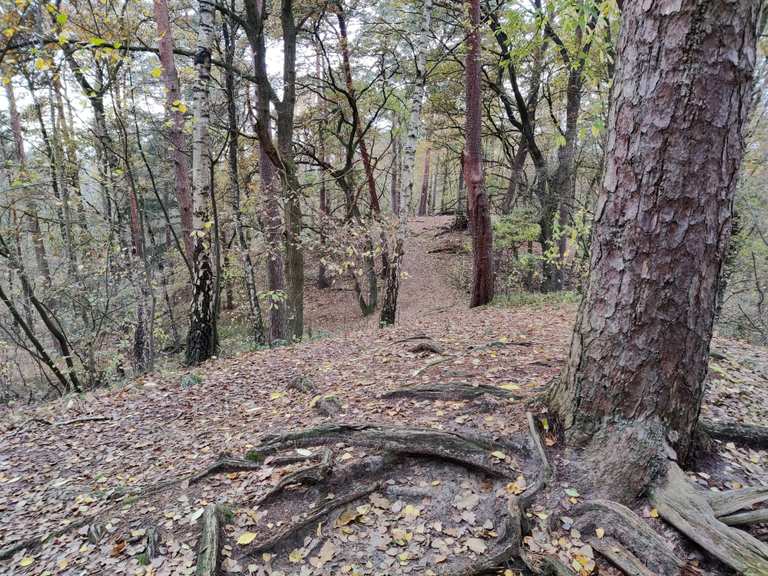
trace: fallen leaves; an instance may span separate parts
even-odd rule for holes
[[[244,532],[238,537],[237,542],[238,545],[245,546],[253,542],[257,536],[257,534],[252,532]]]

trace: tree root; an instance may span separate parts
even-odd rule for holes
[[[528,507],[537,493],[548,485],[551,480],[552,474],[552,469],[549,463],[543,444],[539,435],[537,425],[532,412],[527,412],[526,415],[529,431],[529,436],[535,452],[539,459],[539,473],[536,479],[532,485],[526,489],[520,497],[522,508],[524,509]]]
[[[366,425],[331,424],[278,435],[268,435],[262,438],[259,445],[247,454],[248,459],[259,461],[267,456],[286,449],[342,443],[349,445],[380,449],[389,452],[439,458],[483,471],[493,476],[504,478],[515,478],[515,472],[509,464],[510,459],[505,453],[505,445],[491,440],[480,438],[472,438],[455,433],[428,429],[416,429]]]
[[[530,571],[539,576],[575,576],[575,573],[558,559],[554,557],[538,555],[523,551],[521,554],[521,558]]]
[[[258,553],[272,549],[288,538],[295,534],[304,528],[322,519],[328,514],[338,508],[346,505],[372,493],[378,490],[383,486],[383,482],[376,482],[363,488],[342,496],[336,497],[330,500],[326,500],[319,506],[311,511],[303,518],[298,520],[279,531],[265,541],[248,546],[245,550],[246,554],[252,556]]]
[[[309,485],[318,484],[328,479],[333,471],[333,452],[329,449],[325,449],[323,453],[322,460],[318,464],[302,469],[296,471],[285,476],[264,496],[259,500],[258,504],[263,505],[268,502],[281,493],[290,486],[297,485]]]
[[[432,360],[422,367],[413,371],[412,376],[418,376],[430,368],[437,365],[448,361],[456,357],[453,355],[445,355]]]
[[[705,494],[716,517],[721,517],[730,515],[741,510],[747,509],[757,504],[768,501],[768,487],[749,487],[736,490],[732,490],[723,492],[709,492]]]
[[[712,438],[724,441],[728,441],[749,446],[756,448],[764,449],[768,448],[768,427],[745,424],[718,422],[710,420],[700,422],[701,429]]]
[[[589,542],[592,548],[610,561],[627,576],[658,576],[646,567],[637,557],[615,540],[606,536],[604,539],[592,538]]]
[[[475,385],[464,382],[457,383],[435,384],[426,384],[396,389],[382,394],[379,398],[412,398],[449,401],[468,400],[475,399],[487,394],[496,397],[514,400],[519,400],[525,398],[525,396],[495,386],[484,384]]]
[[[217,576],[219,573],[219,568],[221,561],[221,552],[222,530],[221,523],[222,511],[218,505],[214,504],[209,504],[205,509],[201,519],[201,533],[198,545],[197,562],[195,576]]]
[[[191,485],[195,484],[209,476],[216,474],[255,470],[259,469],[263,466],[250,460],[234,458],[227,454],[222,454],[219,459],[204,469],[182,480],[186,480]]]
[[[676,464],[670,464],[665,482],[651,492],[651,501],[656,507],[663,518],[713,556],[740,574],[747,576],[765,576],[768,572],[768,544],[763,543],[744,531],[728,526],[716,518],[715,512],[706,496],[691,484],[681,469]]]
[[[576,516],[576,526],[582,534],[594,534],[596,528],[603,528],[606,534],[631,554],[639,558],[644,565],[653,573],[663,575],[679,573],[685,563],[679,558],[663,538],[629,508],[616,502],[605,500],[592,500],[581,505],[573,512]],[[612,561],[612,557],[603,554]]]
[[[441,345],[436,342],[430,340],[426,340],[418,343],[408,349],[409,352],[414,353],[422,353],[424,352],[441,355],[445,353],[445,349]]]
[[[768,509],[760,509],[724,516],[719,518],[720,521],[729,526],[739,526],[755,524],[768,523]]]

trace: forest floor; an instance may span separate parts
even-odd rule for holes
[[[448,219],[432,218],[413,222],[398,326],[384,330],[375,329],[375,319],[361,320],[351,292],[307,290],[307,324],[326,336],[293,346],[216,359],[193,371],[200,378],[190,379],[183,370],[152,375],[117,389],[106,389],[4,414],[0,420],[0,554],[22,540],[27,544],[0,561],[0,574],[91,574],[170,575],[195,573],[199,520],[208,504],[219,503],[225,507],[223,561],[224,573],[271,575],[343,574],[348,575],[467,574],[504,544],[503,501],[535,480],[535,459],[526,447],[527,411],[536,411],[546,425],[537,397],[564,364],[575,304],[541,304],[515,308],[494,306],[469,311],[453,277],[462,255],[429,251],[468,240],[458,233],[435,236]],[[398,459],[384,459],[370,442],[327,441],[330,452],[296,442],[297,449],[269,457],[251,469],[193,477],[226,454],[240,459],[249,450],[263,446],[265,435],[335,423],[417,428],[491,438],[501,447],[479,463],[502,480],[453,461],[400,451]],[[533,534],[525,539],[527,550],[557,555],[579,573],[617,574],[588,544],[593,535],[580,534],[567,513],[587,498],[568,483],[569,460],[556,435],[543,432],[555,474],[552,484],[560,499],[535,502],[529,513]],[[718,338],[704,414],[716,420],[768,423],[768,350]],[[715,451],[690,476],[706,490],[720,490],[768,484],[768,453],[719,442]],[[691,544],[683,541],[650,508],[636,510],[653,529],[672,541],[683,559],[707,572],[724,573]],[[388,391],[425,385],[461,389],[462,382],[489,392],[467,400],[385,397]],[[287,488],[261,500],[282,478],[327,454],[326,467],[315,465],[319,484]],[[281,540],[281,532],[298,526],[309,517],[307,525]],[[147,548],[148,535],[158,533],[160,546]],[[335,508],[326,515],[312,515],[328,504]],[[286,454],[302,461],[286,465]],[[752,533],[765,539],[758,526]]]

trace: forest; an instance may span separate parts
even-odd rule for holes
[[[351,0],[0,0],[0,464],[0,574],[165,576],[172,575],[675,576],[768,575],[768,3],[761,0]]]

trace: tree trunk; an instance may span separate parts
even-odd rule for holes
[[[171,119],[171,125],[168,131],[168,135],[172,145],[175,181],[175,190],[180,212],[182,233],[185,248],[188,258],[192,259],[192,232],[193,228],[192,205],[189,178],[189,163],[185,153],[184,120],[179,80],[173,54],[174,44],[168,9],[167,0],[154,0],[154,14],[159,37],[158,52],[162,67],[162,76],[165,87],[167,111]]]
[[[417,216],[426,216],[427,214],[429,191],[430,165],[431,161],[431,147],[428,147],[425,153],[424,162],[424,167],[422,177],[422,183],[419,206],[418,209]]]
[[[387,283],[380,315],[380,326],[394,325],[396,318],[399,284],[405,252],[404,248],[408,225],[408,216],[414,183],[414,173],[416,146],[421,125],[421,112],[425,93],[426,73],[426,51],[422,45],[418,51],[416,59],[417,77],[411,99],[410,113],[405,143],[402,150],[403,166],[401,173],[403,180],[400,190],[399,203],[399,221],[397,235],[393,257],[387,270]],[[419,38],[426,40],[430,29],[432,9],[432,0],[424,0],[423,13],[419,34]]]
[[[614,85],[603,187],[596,206],[589,285],[577,319],[566,369],[551,393],[551,404],[573,442],[586,442],[601,431],[612,430],[610,438],[629,439],[626,452],[612,441],[599,467],[609,471],[612,465],[636,475],[638,471],[623,460],[644,442],[659,451],[666,440],[682,460],[689,455],[703,394],[719,277],[731,230],[731,209],[743,146],[743,133],[748,116],[754,63],[757,4],[751,0],[682,0],[675,3],[625,2]],[[636,466],[649,467],[647,459]]]
[[[467,0],[470,19],[467,35],[468,50],[465,61],[466,101],[466,140],[464,157],[466,188],[472,217],[470,223],[473,248],[473,265],[470,307],[485,305],[493,299],[494,289],[494,278],[492,248],[492,233],[489,202],[485,191],[482,161],[482,120],[480,68],[480,0]]]
[[[226,61],[229,66],[226,73],[227,110],[228,122],[228,171],[230,190],[230,200],[232,208],[235,229],[234,234],[237,241],[244,274],[244,281],[248,300],[251,331],[254,342],[257,346],[267,343],[263,319],[256,287],[255,272],[249,249],[243,224],[243,217],[240,200],[238,157],[239,132],[237,122],[236,91],[234,74],[231,67],[234,63],[235,49],[235,39],[225,23],[223,27],[226,51]],[[229,284],[228,301],[232,299]]]
[[[190,316],[190,324],[187,340],[186,361],[188,365],[195,365],[208,359],[215,354],[217,344],[216,340],[214,280],[211,253],[211,246],[213,239],[213,227],[210,221],[210,201],[212,193],[210,145],[208,128],[210,117],[209,92],[214,15],[213,6],[209,0],[199,0],[199,25],[195,63],[197,75],[194,91],[193,167],[192,181],[193,189],[193,248],[191,261],[193,272],[193,292]]]

